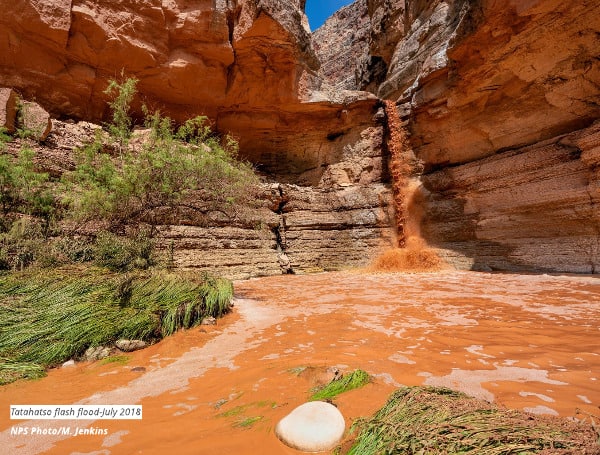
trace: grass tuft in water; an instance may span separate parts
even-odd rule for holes
[[[100,360],[99,364],[101,365],[110,364],[116,364],[123,365],[127,364],[130,359],[130,357],[125,355],[116,355],[114,356],[110,356],[101,360]]]
[[[347,455],[412,454],[442,455],[447,454],[492,455],[519,455],[532,454],[549,449],[568,450],[579,447],[571,434],[554,425],[517,411],[503,410],[460,393],[444,388],[422,387],[406,387],[393,393],[386,404],[372,418],[356,420],[350,431],[359,434]],[[543,453],[566,453],[557,451]],[[568,453],[585,453],[576,451]]]
[[[370,382],[370,376],[364,370],[357,369],[351,373],[340,378],[332,381],[320,389],[314,392],[310,399],[311,401],[324,400],[330,400],[334,398],[338,395],[345,392],[362,387]]]
[[[112,344],[120,338],[154,341],[180,330],[197,325],[207,316],[219,317],[229,311],[233,290],[231,281],[205,276],[188,278],[166,273],[137,273],[124,276],[99,269],[85,269],[18,273],[0,275],[0,360],[0,381],[9,382],[20,377],[37,377],[44,369],[82,355],[88,347]]]
[[[4,385],[13,382],[18,379],[24,378],[29,379],[37,379],[45,376],[44,368],[38,364],[26,362],[16,362],[11,359],[0,358],[0,385]]]
[[[256,423],[264,419],[264,416],[257,416],[253,417],[248,417],[242,420],[235,422],[232,426],[236,428],[250,428]]]

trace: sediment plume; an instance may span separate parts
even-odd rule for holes
[[[369,267],[369,271],[378,272],[417,272],[436,271],[442,269],[445,265],[434,249],[429,248],[425,240],[421,238],[420,225],[422,217],[422,206],[420,202],[424,191],[420,182],[416,176],[418,172],[417,168],[418,164],[393,101],[384,101],[388,125],[388,136],[387,145],[390,156],[389,167],[392,180],[392,187],[394,199],[395,219],[397,227],[397,248],[386,250],[376,258]]]
[[[371,272],[430,272],[442,270],[444,268],[444,264],[434,249],[429,248],[421,238],[412,236],[408,238],[405,247],[387,250],[374,259],[368,270]]]

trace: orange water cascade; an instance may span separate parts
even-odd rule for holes
[[[397,248],[385,251],[374,260],[370,267],[371,271],[403,271],[420,272],[440,270],[444,264],[435,251],[429,247],[421,236],[420,225],[422,214],[422,207],[420,201],[421,189],[416,170],[417,162],[394,102],[388,100],[384,102],[388,128],[388,135],[387,146],[390,156],[389,167],[392,180],[392,186],[397,234]]]

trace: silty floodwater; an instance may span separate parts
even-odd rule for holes
[[[600,402],[600,280],[590,276],[522,275],[443,271],[435,273],[403,274],[333,273],[262,278],[236,283],[236,310],[213,327],[198,327],[176,335],[142,351],[129,354],[126,363],[85,363],[53,370],[43,380],[17,383],[1,388],[0,447],[8,454],[163,454],[173,450],[178,454],[288,454],[299,453],[282,445],[273,434],[276,422],[307,399],[314,384],[327,380],[334,367],[344,372],[362,368],[373,376],[373,383],[335,399],[349,426],[354,418],[374,413],[398,385],[443,385],[508,407],[544,414],[574,416],[578,410],[597,415]],[[9,404],[74,404],[143,404],[143,421],[9,421]],[[71,435],[11,435],[11,425],[52,433],[64,426],[70,428]],[[72,436],[78,426],[100,434]]]

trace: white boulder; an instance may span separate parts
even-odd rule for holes
[[[306,452],[318,452],[331,450],[341,441],[345,430],[345,421],[339,410],[331,404],[320,401],[306,403],[296,408],[278,423],[275,429],[276,436],[285,444],[295,449]]]

